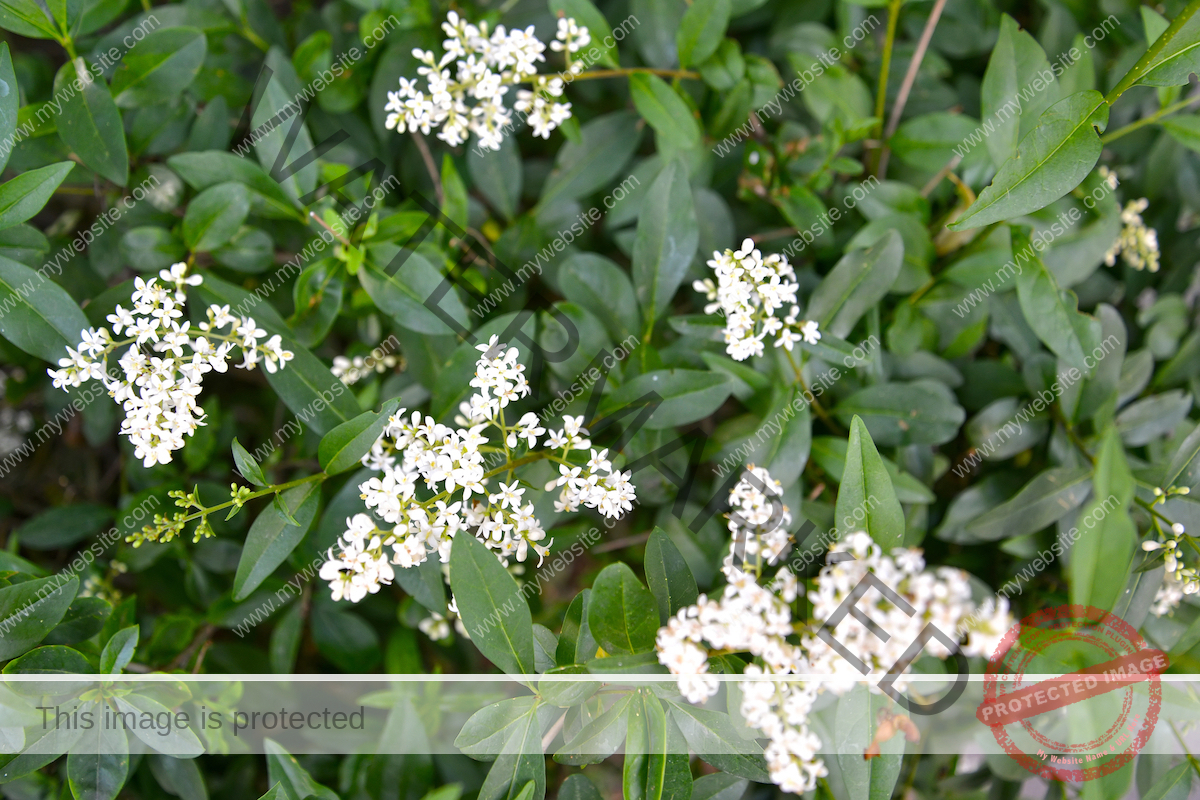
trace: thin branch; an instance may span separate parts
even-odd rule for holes
[[[414,141],[421,155],[427,170],[432,180],[439,206],[440,208],[444,203],[444,196],[440,176],[431,152],[423,136],[420,132],[414,131],[412,134]]]
[[[878,173],[880,180],[885,179],[890,152],[886,143],[898,128],[901,117],[925,54],[947,0],[936,0],[921,36],[896,99],[883,137],[884,141]]]

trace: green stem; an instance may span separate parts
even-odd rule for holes
[[[1154,123],[1163,118],[1199,101],[1200,96],[1196,96],[1165,107],[1151,115],[1122,127],[1101,137],[1102,144],[1107,144],[1143,127]]]
[[[801,387],[805,394],[813,398],[811,404],[813,409],[817,414],[819,418],[825,422],[828,427],[835,432],[840,434],[844,432],[841,428],[830,416],[820,403],[816,396],[810,391],[803,377],[802,371],[800,367],[796,362],[791,352],[785,349],[785,353],[793,369],[797,382]]]
[[[1181,11],[1164,32],[1150,47],[1118,84],[1104,99],[1109,106],[1113,105],[1120,96],[1140,80],[1169,43],[1179,32],[1196,12],[1200,10],[1200,0],[1191,0],[1185,8]]]
[[[882,140],[884,128],[884,120],[886,109],[886,98],[890,69],[892,53],[894,46],[899,14],[903,0],[889,0],[889,17],[882,57],[875,109],[875,116],[877,120],[875,128],[875,138]]]
[[[294,487],[316,481],[325,481],[329,476],[322,471],[310,476],[285,483],[270,486],[256,492],[252,492],[241,499],[242,505],[254,499],[271,494],[277,494]],[[239,501],[231,500],[216,506],[205,508],[187,516],[178,522],[183,524],[235,505]]]
[[[258,48],[264,52],[270,51],[270,45],[251,29],[247,21],[243,18],[240,33],[253,44]]]
[[[636,67],[634,68],[625,68],[598,70],[581,73],[572,80],[576,81],[612,77],[627,76],[640,73],[652,74],[664,77],[694,79],[699,80],[701,76],[697,73],[684,70],[676,70]]]
[[[64,34],[63,39],[59,41],[67,52],[72,61],[78,58],[72,38],[68,35]]]

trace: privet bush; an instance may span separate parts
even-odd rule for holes
[[[501,5],[359,0],[308,3],[5,0],[0,6],[0,348],[4,551],[0,551],[0,661],[11,684],[0,688],[0,790],[6,798],[438,798],[722,800],[790,793],[841,800],[931,797],[1189,797],[1197,791],[1186,735],[1200,708],[1185,683],[1170,689],[1158,724],[1181,750],[1150,750],[1090,781],[1034,780],[973,717],[983,684],[952,688],[944,701],[971,719],[953,753],[930,745],[940,718],[913,710],[923,675],[986,673],[1033,612],[1073,604],[1135,629],[1183,675],[1200,667],[1199,545],[1200,432],[1192,405],[1200,384],[1200,123],[1193,73],[1200,70],[1200,2],[902,0],[507,0]],[[96,753],[45,730],[33,709],[55,707],[74,684],[29,683],[31,674],[116,674],[469,673],[525,676],[526,697],[387,695],[401,724],[434,730],[459,712],[458,753],[374,750],[293,758],[278,745],[243,756],[219,733],[178,734],[207,754],[184,754],[141,732]],[[103,683],[75,697],[76,710],[236,708],[236,684],[181,684],[154,699]],[[1049,665],[1065,673],[1088,665],[1069,646]],[[527,676],[593,676],[575,685]]]

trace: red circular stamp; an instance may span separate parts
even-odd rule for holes
[[[1157,723],[1161,702],[1160,673],[1168,667],[1167,655],[1149,646],[1136,630],[1121,618],[1090,606],[1064,605],[1037,611],[1009,630],[987,665],[984,698],[975,715],[979,721],[989,726],[1002,749],[1031,773],[1051,780],[1081,782],[1107,775],[1123,767],[1142,749]]]

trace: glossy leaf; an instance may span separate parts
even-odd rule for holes
[[[514,580],[485,545],[468,532],[461,532],[454,537],[450,565],[450,584],[458,604],[459,614],[473,642],[487,658],[508,674],[534,674],[534,651],[531,613],[527,602]]]
[[[1016,154],[1001,166],[991,184],[981,192],[973,204],[950,228],[956,230],[974,228],[1034,212],[1061,198],[1081,183],[1097,163],[1102,147],[1099,135],[1107,128],[1109,107],[1099,92],[1088,90],[1071,95],[1054,104],[1041,115],[1035,128],[1020,141]]]
[[[322,469],[327,475],[333,475],[356,467],[373,446],[399,406],[399,400],[394,399],[386,402],[379,412],[366,412],[335,428],[323,437],[318,448],[318,459]]]
[[[277,497],[298,524],[294,525],[273,506],[265,507],[255,520],[248,532],[233,584],[233,596],[235,600],[245,600],[287,558],[307,532],[315,517],[320,497],[319,484],[312,482],[291,488]]]
[[[207,252],[216,249],[229,242],[245,220],[250,210],[249,192],[245,185],[235,182],[226,182],[205,189],[189,203],[182,225],[183,238],[189,249],[195,252]]]
[[[665,167],[651,186],[643,206],[633,250],[633,279],[638,301],[644,319],[657,319],[667,308],[679,287],[696,252],[699,241],[699,229],[686,167],[681,161],[674,161]]]
[[[890,232],[872,247],[847,253],[826,276],[811,297],[805,313],[807,318],[817,320],[822,331],[827,330],[840,338],[847,336],[869,308],[879,301],[888,293],[900,272],[904,254],[902,240],[896,232]]]
[[[119,111],[105,82],[95,78],[82,58],[67,61],[59,70],[54,80],[54,96],[63,98],[59,106],[55,106],[55,123],[59,137],[91,169],[104,178],[120,186],[126,186],[129,177],[128,154],[123,123]],[[67,88],[70,82],[75,82],[75,89]]]
[[[74,162],[67,161],[24,172],[16,177],[0,185],[0,230],[10,228],[31,218],[43,208],[54,192],[75,166]]]
[[[695,580],[684,558],[670,538],[661,528],[656,527],[651,533],[645,549],[644,566],[648,585],[658,605],[660,623],[665,625],[670,617],[675,615],[679,610],[695,603],[698,593]]]
[[[589,628],[601,647],[608,654],[632,654],[652,650],[657,629],[658,613],[654,596],[644,587],[627,565],[618,562],[610,565],[600,572],[593,584],[587,611]]]
[[[903,511],[897,499],[889,475],[865,425],[856,415],[851,422],[845,469],[838,491],[835,515],[840,533],[861,529],[866,530],[885,553],[902,544],[904,539],[905,523]]]

